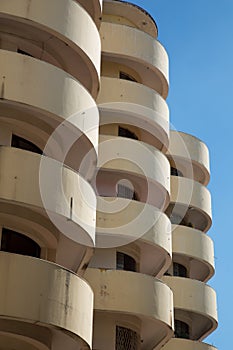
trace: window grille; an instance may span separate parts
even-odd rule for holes
[[[179,277],[187,277],[187,271],[186,267],[178,263],[173,263],[173,275]]]
[[[189,327],[186,323],[179,320],[175,320],[175,337],[178,338],[189,339],[190,337],[189,331]]]
[[[128,255],[121,252],[117,252],[117,269],[119,270],[132,271],[136,272],[136,263],[135,259]]]
[[[130,329],[123,327],[117,326],[116,329],[116,350],[139,350],[140,341],[139,336],[136,332]]]
[[[135,191],[124,185],[120,184],[118,184],[117,187],[117,197],[130,199],[134,200],[138,200],[137,196],[135,192]]]

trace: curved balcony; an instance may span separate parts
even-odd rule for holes
[[[76,1],[70,0],[60,0],[59,3],[55,0],[50,0],[48,5],[48,0],[41,0],[22,1],[14,0],[10,2],[7,0],[2,0],[0,6],[1,32],[11,36],[11,40],[19,38],[23,39],[26,43],[31,42],[41,51],[38,56],[46,59],[46,54],[50,55],[57,61],[57,65],[76,78],[96,97],[98,91],[100,64],[100,40],[99,33],[94,22],[85,10]]]
[[[85,276],[93,289],[95,297],[94,309],[97,316],[102,313],[103,317],[110,314],[117,319],[119,319],[119,315],[123,317],[126,315],[139,318],[141,321],[141,349],[156,349],[160,347],[172,337],[172,312],[173,306],[171,290],[164,284],[160,281],[150,276],[130,272],[122,271],[91,269],[87,269]]]
[[[64,167],[58,162],[46,157],[23,150],[7,147],[0,147],[0,167],[1,171],[0,175],[1,179],[0,184],[0,205],[1,209],[0,220],[4,227],[24,233],[30,236],[34,240],[43,248],[52,249],[56,251],[56,262],[61,263],[65,266],[76,271],[87,253],[94,246],[95,234],[96,198],[91,186],[76,173],[69,169]],[[65,256],[64,247],[68,248],[69,254]],[[82,245],[88,246],[88,249]]]
[[[190,340],[201,340],[205,338],[217,328],[217,317],[216,294],[214,290],[203,282],[198,281],[186,278],[164,276],[163,281],[173,290],[174,300],[175,318],[187,322],[191,325],[190,330]]]
[[[140,250],[140,272],[160,278],[162,277],[169,267],[171,263],[171,248],[170,225],[171,225],[170,221],[165,214],[158,211],[154,212],[156,221],[155,226],[151,227],[149,231],[137,241],[137,245],[139,246]],[[143,227],[147,227],[149,220],[149,215],[145,220]]]
[[[165,345],[163,349],[166,350],[174,350],[178,349],[191,350],[217,350],[215,347],[208,344],[196,341],[193,341],[185,339],[174,339],[176,338],[172,339]]]
[[[0,61],[2,76],[1,82],[2,86],[0,103],[1,105],[1,113],[0,120],[12,125],[17,132],[17,128],[25,133],[25,137],[36,144],[43,150],[46,144],[45,154],[66,164],[75,170],[79,170],[82,175],[88,178],[92,176],[95,166],[97,156],[96,151],[98,144],[98,127],[99,121],[98,110],[95,102],[87,91],[74,79],[66,73],[59,69],[51,65],[32,58],[21,55],[8,51],[0,50]]]
[[[93,292],[86,282],[74,274],[57,265],[42,260],[29,257],[0,252],[0,292],[1,298],[0,305],[1,331],[10,335],[23,336],[24,340],[36,338],[37,343],[42,343],[40,347],[44,344],[47,348],[52,337],[54,343],[57,337],[61,345],[65,346],[70,343],[76,344],[77,349],[82,349],[86,345],[89,350],[92,340]]]
[[[193,180],[186,178],[175,176],[171,176],[171,194],[170,205],[167,211],[169,215],[172,213],[180,217],[185,219],[187,225],[204,232],[208,231],[212,223],[211,202],[211,198],[210,193],[206,187]]]
[[[46,342],[39,341],[38,339],[34,339],[33,335],[32,334],[30,338],[16,334],[10,334],[7,332],[3,334],[3,332],[1,332],[0,337],[0,342],[2,349],[7,350],[13,350],[11,349],[18,350],[22,350],[20,349],[27,350],[39,350],[41,349],[46,350],[50,350],[51,338],[51,334],[50,336],[49,331],[47,335],[48,339],[47,345]]]
[[[104,0],[76,0],[89,14],[95,22],[98,28],[99,28],[101,20],[102,5],[103,1]]]
[[[170,186],[169,182],[170,168],[169,163],[165,155],[153,147],[142,142],[122,137],[116,137],[108,135],[100,135],[99,152],[99,156],[97,164],[98,169],[96,177],[95,184],[98,193],[102,196],[104,196],[103,192],[106,192],[109,197],[116,196],[116,185],[121,181],[127,180],[133,187],[140,201],[153,205],[163,211],[167,206],[169,202],[169,196]],[[112,190],[107,193],[108,189]]]
[[[125,124],[133,126],[138,129],[140,136],[140,140],[155,147],[163,152],[168,148],[169,140],[169,110],[165,100],[157,93],[152,89],[140,84],[121,79],[102,77],[100,92],[97,99],[97,103],[100,111],[100,121],[101,126],[106,124],[117,123]],[[115,89],[111,89],[113,85]]]
[[[177,226],[173,225],[172,236],[172,242],[173,260],[180,263],[188,268],[189,278],[199,280],[205,282],[209,280],[214,274],[214,251],[213,242],[210,237],[203,233],[199,231],[189,227],[185,227],[180,225]]]
[[[135,242],[140,251],[140,264],[139,271],[146,274],[156,276],[160,278],[167,269],[171,263],[171,227],[170,222],[166,215],[150,205],[122,198],[117,198],[97,197],[96,236],[96,246],[99,248],[113,248],[127,245]]]
[[[181,132],[171,131],[170,136],[170,144],[169,149],[167,153],[168,158],[172,166],[182,172],[183,176],[189,178],[193,179],[198,182],[204,185],[208,184],[210,178],[209,159],[209,154],[207,146],[201,141],[195,137],[191,135],[187,134]]]
[[[150,35],[155,38],[157,38],[158,32],[157,26],[154,20],[149,13],[148,13],[142,8],[136,5],[129,2],[105,0],[103,6],[103,11],[104,21],[109,22],[124,24],[138,29]]]
[[[12,204],[0,199],[0,226],[13,231],[21,235],[30,239],[40,247],[40,258],[43,259],[54,262],[72,271],[77,272],[80,276],[83,275],[85,269],[92,257],[93,253],[93,249],[90,245],[86,246],[81,243],[75,241],[68,237],[57,228],[54,225],[52,221],[48,220],[45,215],[36,211],[35,210],[17,203]]]
[[[139,74],[142,80],[142,84],[151,88],[158,92],[162,97],[166,98],[168,93],[168,57],[166,51],[160,43],[149,35],[137,29],[125,25],[103,22],[100,29],[100,34],[102,41],[102,49],[103,59],[107,60],[128,66]]]

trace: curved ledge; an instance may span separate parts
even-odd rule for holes
[[[195,137],[191,135],[187,134],[181,132],[171,131],[170,136],[170,145],[168,150],[167,155],[172,166],[176,168],[183,173],[184,177],[190,178],[204,185],[208,184],[210,178],[209,159],[209,154],[207,146],[200,140]]]
[[[172,335],[172,310],[173,306],[172,299],[172,292],[164,283],[152,277],[142,274],[123,271],[91,269],[87,269],[85,276],[93,289],[95,297],[94,309],[96,313],[103,312],[111,314],[117,318],[119,314],[123,315],[127,314],[133,317],[138,317],[141,321],[141,336],[143,340],[142,349],[156,349],[162,345],[170,339]]]
[[[210,237],[203,233],[199,231],[192,228],[179,225],[173,225],[172,236],[172,242],[173,260],[186,266],[191,279],[196,279],[205,282],[209,280],[214,274],[214,251],[213,242]]]
[[[217,328],[218,321],[217,320],[217,316],[216,293],[211,287],[202,282],[186,278],[164,276],[162,280],[173,290],[174,300],[175,318],[190,324],[190,340],[201,340],[205,338]]]
[[[95,22],[98,28],[99,28],[101,20],[102,5],[103,1],[104,0],[77,0],[77,1],[89,14]]]
[[[100,92],[97,99],[97,103],[100,110],[101,126],[106,124],[115,123],[121,123],[134,126],[138,129],[140,140],[153,146],[162,151],[166,151],[169,144],[169,110],[165,100],[157,93],[152,89],[140,84],[121,79],[102,77]],[[113,85],[115,89],[111,89]]]
[[[3,324],[6,332],[13,333],[12,327],[17,321],[20,325],[15,332],[25,333],[29,338],[33,338],[38,331],[48,328],[53,332],[59,333],[61,344],[65,345],[65,337],[67,336],[76,340],[77,346],[81,342],[83,346],[91,347],[92,339],[92,324],[93,292],[87,283],[76,275],[59,266],[39,259],[13,254],[1,252],[0,255],[0,312],[1,324]]]
[[[20,349],[27,350],[50,350],[52,342],[52,332],[47,328],[39,326],[36,327],[26,323],[22,323],[21,321],[9,321],[1,319],[1,326],[0,339],[1,345],[4,350],[22,350]]]
[[[170,189],[169,178],[170,168],[169,163],[165,155],[153,147],[142,142],[122,137],[116,137],[108,135],[100,135],[99,152],[99,156],[97,164],[98,170],[96,177],[96,182],[97,192],[101,195],[103,195],[102,191],[104,191],[103,184],[105,183],[107,187],[112,188],[112,196],[116,195],[116,185],[121,180],[128,180],[132,185],[140,201],[151,204],[163,211],[167,206],[169,202],[169,193]]]
[[[124,25],[120,25],[112,23],[102,22],[100,30],[100,34],[102,41],[102,53],[105,60],[120,63],[133,69],[138,73],[142,80],[142,83],[158,92],[162,97],[166,98],[168,93],[168,57],[166,51],[160,43],[149,35],[137,29]]]
[[[59,3],[55,0],[50,0],[48,5],[48,0],[42,0],[20,1],[14,0],[10,2],[7,0],[2,0],[0,6],[0,15],[3,32],[33,43],[37,42],[37,46],[45,48],[39,56],[43,56],[46,52],[52,55],[59,63],[62,68],[76,78],[96,97],[98,91],[100,68],[100,40],[99,33],[94,22],[85,10],[80,6],[78,2],[71,0],[60,0]],[[64,22],[64,16],[67,18]]]
[[[0,101],[1,107],[1,113],[0,120],[7,122],[15,129],[23,130],[25,137],[36,144],[43,150],[46,144],[45,154],[62,162],[76,170],[79,170],[82,175],[88,178],[92,176],[95,166],[97,156],[96,151],[98,144],[98,126],[99,122],[98,109],[93,99],[83,86],[65,72],[51,65],[38,60],[8,51],[0,50],[0,61],[2,76],[1,81],[2,87],[2,96]]]
[[[150,230],[138,240],[136,244],[140,247],[140,272],[145,274],[152,275],[158,278],[162,277],[169,267],[171,263],[171,249],[172,251],[171,244],[172,240],[170,234],[171,224],[166,214],[162,213],[157,210],[152,213],[148,210],[148,215],[145,216],[145,221],[143,224],[143,228],[147,227],[148,223],[150,220],[150,215],[154,215],[156,221],[154,226],[150,228]]]
[[[166,215],[150,205],[122,198],[117,198],[97,197],[97,217],[96,246],[100,248],[108,248],[124,246],[127,244],[135,243],[140,248],[140,263],[139,272],[147,274],[157,276],[159,279],[168,268],[171,262],[171,227],[170,222]]]
[[[212,223],[211,200],[210,193],[206,187],[193,180],[186,178],[174,176],[171,176],[171,192],[170,207],[168,211],[170,215],[171,211],[182,218],[184,217],[187,223],[191,225],[192,227],[204,232],[208,231]]]
[[[175,350],[179,349],[192,350],[217,350],[216,347],[212,346],[208,344],[196,341],[190,341],[192,340],[173,338],[175,339],[172,339],[165,345],[163,349],[166,350]]]
[[[123,1],[119,1],[105,0],[104,2],[103,11],[104,17],[104,21],[108,22],[108,21],[117,21],[118,24],[125,24],[129,26],[134,27],[152,36],[152,37],[157,38],[158,33],[158,29],[156,24],[154,20],[149,13],[142,8],[132,3]],[[105,15],[110,15],[108,17]]]
[[[36,219],[35,224],[39,225],[37,221],[39,216],[43,216],[43,225],[54,234],[54,240],[60,230],[63,235],[77,243],[89,246],[93,246],[95,239],[95,216],[96,198],[94,192],[89,184],[80,175],[65,167],[60,163],[49,158],[45,157],[26,151],[9,147],[0,147],[0,174],[1,178],[0,187],[0,202],[4,203],[3,209],[6,205],[7,215],[17,215],[17,209],[20,215],[21,211],[27,209],[28,213],[27,220],[33,224],[34,216]]]
[[[38,244],[41,249],[41,253],[40,258],[56,263],[72,271],[77,272],[81,276],[86,266],[92,258],[93,252],[93,247],[83,245],[67,237],[55,227],[51,221],[45,216],[43,212],[40,213],[33,208],[27,207],[15,202],[13,206],[11,202],[7,203],[6,201],[0,200],[0,225],[5,228],[12,230],[32,239],[32,240]]]
[[[11,349],[18,350],[22,350],[20,349],[27,350],[37,350],[41,349],[46,350],[50,350],[51,337],[50,334],[47,334],[48,340],[49,338],[48,344],[45,344],[41,341],[40,341],[33,339],[33,335],[30,336],[32,337],[27,337],[16,334],[11,334],[8,332],[0,332],[0,343],[3,349],[6,350],[13,350]]]

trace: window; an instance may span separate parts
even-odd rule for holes
[[[177,169],[173,167],[171,167],[171,174],[172,176],[176,176],[183,177],[183,176],[182,172]]]
[[[182,277],[187,277],[187,271],[186,267],[178,263],[175,263],[174,261],[173,266],[173,276]]]
[[[23,138],[13,134],[12,137],[12,139],[11,146],[17,148],[29,151],[36,153],[41,154],[43,153],[40,148],[39,148],[31,142]]]
[[[134,200],[138,200],[138,198],[136,192],[132,189],[124,185],[120,184],[118,184],[117,187],[117,197],[130,199]]]
[[[138,138],[135,133],[134,133],[127,129],[122,127],[119,127],[118,132],[118,136],[129,138],[133,139],[138,140]]]
[[[30,256],[40,258],[40,254],[41,250],[39,245],[27,236],[11,230],[3,228],[2,230],[1,247],[1,251],[18,254]]]
[[[136,272],[136,263],[135,259],[128,255],[121,252],[117,252],[117,260],[116,267],[117,265],[117,270],[121,270],[130,271]]]
[[[183,220],[181,216],[173,212],[172,212],[170,216],[171,223],[177,225],[181,224],[182,220]]]
[[[181,216],[173,212],[170,215],[170,220],[172,224],[176,225],[180,225],[188,227],[195,228],[194,224],[191,222],[189,220],[187,214],[185,217],[181,217]]]
[[[189,339],[190,337],[189,331],[189,327],[186,323],[179,320],[175,320],[175,337],[178,338]]]
[[[135,78],[124,72],[120,71],[119,75],[120,79],[126,80],[134,82],[137,82]]]
[[[34,57],[32,55],[27,52],[24,51],[18,48],[17,51],[19,53],[27,56]]]
[[[117,326],[116,329],[116,344],[115,349],[118,350],[139,350],[140,340],[138,334],[134,331],[130,329],[123,327]]]

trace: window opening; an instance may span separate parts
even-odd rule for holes
[[[4,228],[2,230],[1,247],[1,251],[18,254],[30,256],[40,258],[41,249],[39,245],[34,241],[30,238],[24,235],[14,231]]]
[[[12,137],[11,146],[17,148],[29,151],[40,154],[44,154],[43,153],[41,150],[41,149],[31,142],[23,138],[13,134]]]
[[[179,277],[187,277],[187,271],[186,267],[178,263],[175,263],[174,261],[173,266],[173,275]]]
[[[126,80],[134,82],[137,82],[135,78],[128,74],[124,72],[120,71],[119,75],[120,79]]]
[[[175,337],[178,338],[189,339],[190,337],[189,331],[189,327],[186,323],[179,320],[175,320]]]
[[[134,258],[126,254],[121,252],[117,252],[117,262],[116,267],[117,265],[117,270],[121,270],[130,271],[136,272],[136,262]]]
[[[118,136],[129,138],[136,140],[138,140],[138,138],[135,133],[132,132],[126,128],[120,127],[119,126],[118,132]]]

